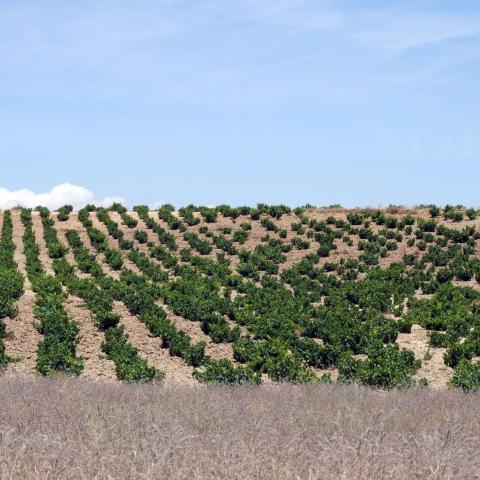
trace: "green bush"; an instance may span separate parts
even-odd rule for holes
[[[58,214],[57,217],[59,221],[67,221],[69,217],[69,215],[73,210],[73,206],[71,205],[64,205],[58,210]]]
[[[286,355],[277,358],[269,357],[265,364],[265,369],[271,379],[277,381],[285,381],[295,383],[310,383],[316,379],[315,375],[312,370],[305,368],[299,360],[293,356]]]
[[[477,216],[477,211],[473,208],[468,208],[465,213],[469,219],[470,220],[474,220]]]
[[[345,382],[353,382],[387,389],[397,387],[406,387],[413,383],[412,375],[416,369],[420,367],[419,361],[416,361],[412,352],[405,350],[400,351],[397,345],[388,345],[383,347],[373,347],[368,353],[368,358],[365,360],[357,360],[348,354],[342,356],[339,363],[339,380]]]
[[[441,212],[441,210],[438,206],[434,205],[431,205],[429,208],[429,212],[432,218],[435,218],[439,216]]]
[[[203,371],[198,370],[194,371],[194,377],[202,383],[213,384],[233,385],[250,384],[257,384],[261,383],[261,376],[252,372],[250,369],[241,367],[236,367],[227,359],[217,361],[213,360],[208,361]]]
[[[94,320],[96,325],[99,329],[103,331],[107,330],[112,327],[116,327],[119,323],[120,317],[119,315],[111,311],[107,310],[100,310],[95,316]]]
[[[130,382],[145,382],[155,380],[162,380],[165,376],[164,372],[157,371],[154,367],[149,367],[146,361],[138,356],[138,351],[128,341],[124,331],[124,326],[114,327],[108,329],[105,334],[105,339],[102,345],[102,349],[109,359],[113,360],[115,364],[118,378]]]
[[[363,222],[365,217],[362,214],[354,212],[351,212],[347,214],[347,219],[351,225],[361,225]]]
[[[37,356],[37,370],[40,374],[45,376],[54,374],[58,372],[75,375],[80,374],[83,369],[84,363],[83,359],[76,356],[76,346],[78,342],[78,326],[67,314],[63,306],[64,295],[57,293],[42,293],[37,297],[34,308],[34,315],[40,322],[37,326],[38,331],[44,336],[38,347]]]
[[[50,258],[57,259],[64,257],[68,250],[63,244],[59,243],[52,243],[48,245],[48,254]]]
[[[121,254],[118,250],[109,248],[107,248],[104,253],[105,254],[105,258],[109,266],[114,270],[120,270],[123,266],[123,259]]]
[[[138,221],[130,215],[129,215],[125,212],[126,213],[121,213],[121,216],[123,224],[127,226],[129,228],[134,228],[138,225]]]
[[[436,275],[436,278],[439,283],[446,283],[452,280],[454,276],[452,272],[447,268],[443,268],[438,271]]]
[[[143,244],[147,243],[148,239],[148,236],[146,232],[145,231],[137,230],[134,235],[135,240],[142,244]]]
[[[15,302],[20,298],[23,293],[24,283],[24,278],[18,271],[7,269],[6,270],[0,269],[0,319],[7,316],[14,317],[16,314]]]
[[[478,391],[480,388],[480,364],[471,364],[467,359],[462,359],[455,368],[451,383],[452,386],[460,388],[467,392],[472,391]]]
[[[248,238],[249,234],[248,230],[241,229],[243,230],[238,230],[233,233],[233,237],[232,238],[233,242],[238,242],[239,244],[243,244]]]

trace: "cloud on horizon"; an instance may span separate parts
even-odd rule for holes
[[[0,209],[6,209],[21,206],[27,208],[33,208],[37,206],[43,206],[52,209],[57,209],[62,206],[68,204],[72,205],[76,209],[81,208],[87,204],[94,204],[98,206],[109,206],[115,202],[124,203],[124,198],[117,196],[109,196],[99,200],[95,197],[94,193],[85,187],[73,185],[67,182],[54,186],[49,192],[43,193],[37,193],[28,189],[21,189],[13,191],[4,188],[0,188]]]

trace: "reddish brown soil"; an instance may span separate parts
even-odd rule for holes
[[[92,316],[88,309],[84,305],[83,300],[70,294],[64,304],[66,310],[75,320],[79,328],[79,336],[80,340],[77,346],[77,356],[85,358],[84,368],[81,375],[87,378],[94,379],[103,379],[116,380],[115,364],[110,360],[106,359],[101,349],[101,345],[105,335],[97,329],[93,323]]]
[[[18,315],[12,319],[5,319],[7,331],[7,338],[5,339],[6,353],[9,355],[18,359],[18,361],[7,365],[6,371],[6,375],[31,376],[35,375],[36,358],[37,346],[41,339],[40,335],[34,326],[33,306],[35,301],[35,295],[27,278],[25,284],[25,293],[19,300],[16,305],[18,310]],[[17,263],[19,271],[26,277],[25,264],[25,257],[23,253],[23,243],[22,238],[24,231],[24,227],[20,220],[20,216],[19,211],[12,211],[13,233],[13,240],[16,247],[14,258]]]
[[[41,337],[33,326],[34,320],[32,310],[35,298],[27,279],[25,286],[25,293],[17,303],[19,314],[15,319],[6,319],[8,336],[5,342],[8,354],[19,358],[20,362],[8,364],[6,375],[34,375],[37,345]],[[180,359],[169,355],[168,349],[162,348],[160,339],[151,337],[143,323],[137,318],[129,314],[124,305],[116,303],[115,308],[121,315],[121,324],[125,326],[129,339],[148,363],[167,373],[167,378],[175,382],[189,384],[193,382],[192,369]],[[113,363],[105,358],[100,348],[103,336],[94,325],[90,314],[80,299],[70,296],[65,303],[67,310],[78,323],[80,330],[80,342],[78,346],[78,354],[86,359],[83,375],[89,378],[115,379],[115,371]],[[444,349],[428,348],[428,332],[415,325],[411,334],[400,334],[398,344],[413,351],[422,362],[422,366],[415,376],[419,379],[425,377],[433,388],[445,388],[453,371],[443,363]],[[242,245],[235,243],[237,250],[253,250],[267,234],[272,238],[279,238],[278,233],[267,231],[259,222],[243,216],[233,220],[219,214],[215,223],[209,224],[202,222],[194,227],[188,227],[188,231],[195,232],[203,239],[211,242],[210,238],[198,232],[201,225],[205,225],[216,234],[220,234],[223,227],[230,227],[234,231],[240,228],[240,223],[247,222],[252,225],[248,240]],[[216,344],[203,332],[199,323],[186,320],[165,308],[168,317],[180,329],[189,335],[193,342],[205,341],[207,354],[215,359],[227,358],[233,360],[233,346],[227,343]],[[78,231],[84,244],[97,258],[106,274],[117,279],[120,273],[111,269],[106,263],[103,254],[97,254],[91,244],[86,231],[79,221],[76,213],[72,213],[66,222],[58,221],[56,214],[52,214],[60,241],[66,245],[65,232],[70,229]],[[158,242],[157,235],[147,228],[136,212],[129,213],[139,221],[137,227],[129,228],[123,224],[120,215],[114,212],[110,217],[118,223],[126,239],[134,242],[136,247],[148,255],[148,246],[134,241],[134,233],[137,229],[146,231],[149,241]],[[319,263],[334,262],[346,257],[358,258],[362,252],[358,250],[358,236],[351,236],[354,245],[349,246],[341,239],[334,240],[337,247],[328,258],[322,258]],[[25,274],[25,258],[23,254],[22,236],[24,230],[18,210],[12,210],[12,216],[14,225],[15,259],[21,272]],[[47,273],[52,274],[52,261],[48,256],[40,216],[34,211],[32,217],[35,236],[40,248],[40,258]],[[421,254],[416,246],[408,248],[407,241],[415,235],[404,235],[396,250],[388,252],[388,257],[380,259],[380,266],[385,267],[393,262],[401,260],[406,253]],[[279,266],[281,271],[292,266],[308,254],[316,252],[319,244],[304,234],[298,237],[311,243],[309,248],[304,250],[293,249],[286,254],[287,260]],[[310,219],[323,220],[332,215],[339,219],[346,219],[348,210],[309,209],[305,213]],[[288,214],[277,220],[272,220],[278,228],[287,230],[287,238],[281,241],[289,242],[298,235],[291,230],[291,224],[300,221],[296,215]],[[177,252],[183,248],[190,248],[180,231],[170,230],[167,223],[159,219],[157,212],[150,212],[150,216],[161,226],[174,235],[179,247]],[[438,219],[450,228],[461,230],[467,226],[474,226],[480,231],[480,217],[472,221],[466,219],[458,223]],[[90,217],[95,227],[107,235],[109,245],[113,248],[118,248],[118,242],[110,236],[104,224],[99,221],[94,213]],[[430,218],[427,210],[412,210],[398,212],[392,211],[388,214],[399,217],[411,212],[415,217]],[[140,270],[124,255],[124,266],[138,274]],[[238,256],[225,254],[231,261],[231,268],[235,270],[239,260]],[[214,246],[208,257],[213,258],[223,251]],[[74,255],[70,251],[66,257],[68,263],[75,265]],[[330,373],[335,380],[337,370],[316,371],[317,374]],[[474,281],[460,283],[478,289],[478,284]],[[384,228],[371,223],[370,227],[375,233]],[[78,271],[78,275],[85,278],[89,276]],[[418,297],[429,298],[419,292]],[[156,264],[161,265],[155,259],[149,259]],[[3,216],[0,211],[0,223]]]
[[[43,227],[39,213],[34,211],[32,214],[33,231],[34,231],[36,242],[40,248],[40,253],[39,257],[46,272],[51,275],[54,275],[54,272],[52,268],[52,259],[48,255],[48,249],[47,249],[43,234],[44,232]]]
[[[100,222],[95,214],[91,214],[90,219],[92,220],[93,226],[102,232],[107,238],[108,243],[110,248],[119,249],[118,241],[109,235],[107,227],[101,222]],[[129,269],[138,274],[141,273],[136,265],[128,259],[126,255],[123,255],[124,262],[124,266]],[[117,274],[119,272],[114,272]]]
[[[166,373],[166,380],[174,382],[180,382],[186,384],[191,384],[198,383],[192,376],[192,368],[187,365],[184,361],[177,357],[174,357],[169,354],[168,350],[162,347],[162,339],[150,336],[147,327],[135,316],[130,314],[124,305],[120,302],[115,302],[114,311],[121,316],[120,324],[125,327],[125,331],[132,345],[137,348],[141,357],[147,360],[148,364]]]

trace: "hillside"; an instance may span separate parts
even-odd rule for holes
[[[88,207],[74,213],[68,206],[57,211],[17,209],[1,212],[0,287],[3,296],[0,314],[0,358],[5,376],[21,377],[65,373],[93,379],[136,381],[163,380],[179,384],[215,383],[326,382],[350,382],[387,388],[418,383],[436,388],[455,386],[468,390],[480,387],[480,366],[475,362],[480,354],[480,262],[479,255],[480,221],[475,211],[452,207],[399,210],[290,209],[279,206],[197,208],[190,206],[177,211],[167,205],[154,212],[141,205],[129,213],[118,203],[111,209]]]

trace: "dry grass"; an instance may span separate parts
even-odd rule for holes
[[[480,477],[480,421],[477,414],[480,407],[480,396],[451,391],[414,390],[388,393],[350,386],[331,385],[303,387],[284,385],[256,388],[216,388],[151,385],[123,385],[82,380],[26,380],[3,378],[0,384],[0,479],[11,479],[279,479],[472,479]]]

